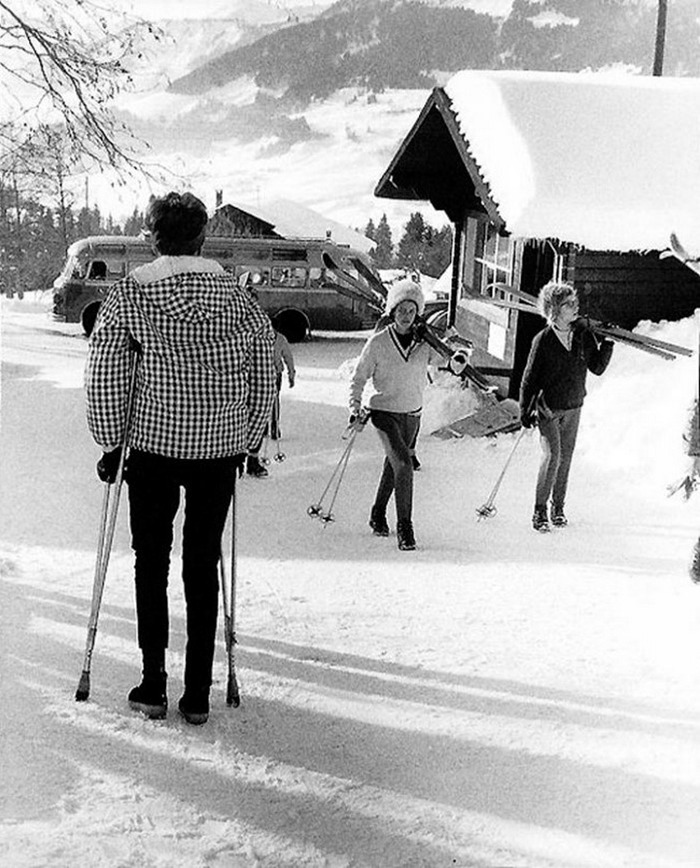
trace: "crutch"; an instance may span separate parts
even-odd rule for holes
[[[475,510],[479,519],[493,517],[497,512],[494,502],[504,477],[519,444],[527,429],[522,427],[515,441],[502,470],[498,477],[494,486],[489,496],[484,504]]]
[[[222,601],[224,613],[224,633],[227,662],[227,681],[226,702],[228,706],[238,707],[240,703],[240,695],[235,670],[235,647],[236,643],[235,624],[236,568],[236,472],[234,471],[232,486],[231,507],[231,550],[230,587],[227,578],[223,549],[219,561],[219,570],[222,593]]]
[[[118,512],[129,432],[133,408],[135,386],[138,364],[138,353],[136,347],[132,345],[131,354],[127,404],[120,458],[114,482],[105,484],[100,520],[90,616],[88,623],[86,644],[83,668],[75,696],[75,701],[87,701],[90,691],[90,674],[92,658],[96,637],[99,614],[110,555],[114,537]]]

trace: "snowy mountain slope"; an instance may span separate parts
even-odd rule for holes
[[[272,465],[268,480],[240,482],[237,661],[243,700],[239,710],[225,708],[223,648],[217,650],[212,716],[205,728],[187,727],[172,711],[164,722],[148,722],[129,712],[124,697],[138,676],[128,529],[122,513],[102,608],[89,703],[74,703],[85,638],[101,487],[93,474],[97,451],[86,434],[81,384],[85,345],[74,326],[51,324],[40,304],[3,300],[2,544],[0,548],[0,669],[7,700],[1,704],[0,862],[13,868],[48,866],[211,868],[433,868],[444,865],[538,868],[691,868],[700,849],[696,796],[700,784],[699,591],[685,576],[686,559],[699,529],[697,503],[666,498],[665,486],[684,465],[681,434],[696,384],[697,358],[667,362],[619,345],[605,377],[591,379],[571,484],[569,529],[543,537],[531,532],[529,518],[539,449],[534,434],[526,436],[501,490],[496,517],[479,523],[473,510],[484,501],[513,444],[513,434],[486,441],[436,441],[428,431],[459,408],[450,388],[430,387],[419,451],[424,467],[416,478],[417,553],[399,553],[394,541],[373,538],[365,522],[382,459],[374,431],[361,434],[335,507],[336,522],[324,528],[306,515],[341,454],[349,367],[362,345],[362,336],[324,337],[296,348],[297,386],[282,393],[286,462]],[[177,556],[173,562],[170,670],[171,705],[180,693],[183,651],[183,607]],[[659,337],[695,346],[698,324],[692,321],[644,328]]]
[[[124,94],[118,104],[120,115],[150,147],[146,159],[160,181],[117,182],[108,171],[90,179],[91,194],[101,207],[121,219],[143,205],[150,193],[190,185],[213,207],[216,189],[232,202],[241,190],[244,200],[288,197],[357,228],[386,213],[397,237],[412,212],[420,208],[434,225],[446,222],[426,204],[376,201],[372,190],[425,101],[433,83],[443,83],[455,67],[479,64],[459,53],[451,61],[448,49],[461,30],[444,24],[457,14],[461,23],[479,21],[499,38],[488,63],[523,68],[597,67],[623,61],[638,70],[651,59],[654,20],[650,3],[573,5],[567,0],[510,4],[468,3],[369,3],[272,4],[239,4],[228,7],[228,20],[171,22],[173,38],[150,48],[132,94]],[[692,15],[692,3],[678,1],[668,22],[667,69],[689,73],[700,56],[694,48],[699,24]],[[168,89],[169,81],[182,91],[180,73],[187,69],[198,83],[188,94]],[[544,15],[555,21],[576,19],[577,25],[542,26]],[[211,56],[225,73],[214,81],[209,77]],[[309,98],[317,84],[323,88],[323,98]],[[470,42],[457,39],[460,51]],[[322,25],[327,37],[316,38]]]

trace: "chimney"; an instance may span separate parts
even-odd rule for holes
[[[215,210],[221,207],[223,203],[223,190],[216,190],[215,193],[216,198],[215,203]]]

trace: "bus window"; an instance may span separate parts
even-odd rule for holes
[[[101,260],[93,260],[90,264],[87,278],[94,280],[106,280],[107,274],[107,265],[105,261]]]
[[[123,261],[113,261],[107,263],[109,279],[111,281],[115,281],[123,277],[126,272],[126,262],[122,260]]]
[[[84,280],[86,277],[89,263],[78,260],[75,263],[73,268],[71,277],[75,280]]]
[[[291,288],[300,288],[305,286],[307,273],[306,269],[301,267],[285,266],[273,266],[271,273],[272,286],[279,286]]]
[[[232,268],[227,270],[232,270],[236,277],[240,277],[246,271],[249,275],[248,282],[256,287],[267,286],[270,284],[270,276],[269,269],[258,266],[244,265],[235,265],[235,270]]]

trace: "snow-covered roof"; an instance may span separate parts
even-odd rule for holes
[[[302,237],[307,238],[325,238],[328,230],[331,234],[331,238],[337,243],[346,244],[367,254],[376,244],[361,233],[329,218],[299,203],[280,198],[265,200],[261,204],[251,205],[238,201],[230,203],[237,208],[273,226],[276,232],[286,238]]]
[[[593,249],[628,250],[664,249],[673,230],[690,243],[700,238],[700,79],[649,77],[616,74],[507,71],[462,71],[453,76],[444,87],[455,135],[460,138],[507,230],[516,236],[538,238],[555,237]]]

